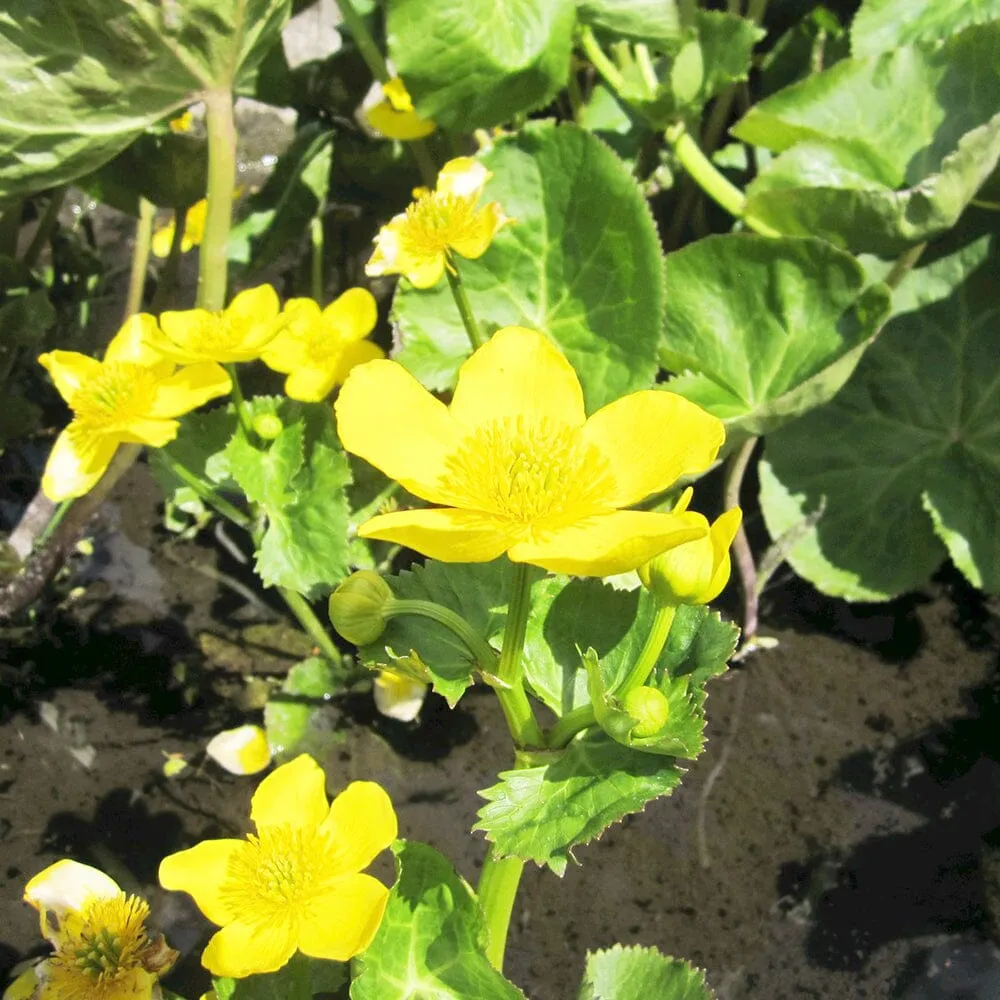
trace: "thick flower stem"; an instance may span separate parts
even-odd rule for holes
[[[205,229],[200,249],[197,303],[199,307],[212,311],[222,310],[225,305],[227,288],[227,247],[231,223],[236,169],[236,132],[231,91],[227,88],[207,92],[205,98],[209,167]]]
[[[502,971],[506,943],[512,912],[524,866],[524,861],[517,857],[497,858],[491,850],[484,862],[477,888],[477,895],[485,917],[488,933],[486,953],[491,963],[498,971]]]
[[[139,218],[137,224],[133,248],[128,292],[123,322],[141,310],[149,257],[155,208],[155,204],[140,196],[139,201]]]
[[[739,576],[744,605],[741,640],[744,647],[754,638],[758,625],[758,606],[759,600],[756,563],[742,522],[733,541],[733,551]],[[724,508],[728,510],[739,505],[742,485],[749,463],[759,439],[754,435],[743,443],[737,452],[730,456],[725,477],[724,494]]]
[[[645,684],[652,672],[665,646],[677,609],[677,605],[667,604],[660,604],[656,610],[652,626],[640,654],[623,681],[617,686],[614,692],[618,697],[622,697],[631,690]]]
[[[485,344],[487,339],[484,335],[473,312],[462,282],[454,256],[449,252],[447,256],[445,269],[450,287],[473,350],[477,349]]]
[[[302,627],[332,666],[338,669],[343,669],[343,659],[340,651],[305,598],[295,591],[282,587],[278,587],[279,593]]]
[[[232,394],[239,422],[248,441],[254,444],[257,440],[257,436],[253,429],[248,405],[241,386],[237,369],[234,363],[227,363],[225,367],[230,376],[232,384]]]
[[[387,601],[382,608],[382,616],[386,620],[403,615],[415,615],[425,617],[438,623],[452,631],[463,643],[475,659],[479,670],[487,674],[493,674],[496,670],[496,654],[488,644],[460,615],[448,608],[431,601],[411,599],[392,599]]]
[[[567,745],[575,735],[585,729],[597,724],[596,714],[593,705],[588,703],[570,711],[555,723],[546,735],[547,746],[553,749],[558,749]]]
[[[169,452],[164,449],[159,453],[174,477],[190,487],[198,496],[229,521],[247,531],[251,531],[252,523],[250,517],[216,492],[210,485],[183,465],[173,459]]]

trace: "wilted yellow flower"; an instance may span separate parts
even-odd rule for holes
[[[328,806],[323,772],[311,757],[303,755],[280,767],[262,781],[252,799],[251,816],[258,832],[243,839],[209,840],[163,859],[159,877],[164,888],[188,892],[208,919],[223,927],[210,940],[201,962],[214,975],[238,978],[281,969],[298,949],[310,957],[346,961],[369,946],[381,920],[389,893],[385,886],[362,871],[397,836],[397,822],[389,797],[377,783],[353,782]]]
[[[29,881],[23,898],[39,911],[42,933],[57,950],[34,970],[40,989],[39,996],[56,1000],[159,1000],[158,978],[169,970],[177,956],[160,935],[150,937],[145,926],[150,907],[139,897],[126,895],[111,878],[94,868],[68,859],[55,863]]]
[[[422,118],[415,110],[410,96],[402,80],[397,76],[381,86],[382,99],[376,104],[365,112],[369,124],[376,130],[388,138],[405,141],[421,139],[433,133],[437,125],[431,120]]]
[[[639,576],[645,586],[664,604],[707,604],[719,595],[729,580],[731,569],[730,548],[741,523],[742,511],[737,507],[723,513],[711,526],[702,514],[688,513],[689,517],[697,518],[706,530],[701,537],[663,552],[639,568]],[[693,492],[689,487],[674,510],[685,511]]]
[[[215,363],[192,364],[177,371],[174,362],[165,360],[149,346],[159,335],[154,317],[141,313],[129,319],[108,346],[103,362],[79,353],[59,350],[41,355],[38,360],[48,370],[57,389],[73,411],[73,420],[57,439],[48,460],[41,485],[49,499],[60,501],[87,493],[103,475],[120,444],[130,443],[161,447],[175,438],[179,427],[177,417],[232,389],[229,375]]]
[[[269,284],[239,292],[225,310],[215,312],[197,308],[183,311],[166,311],[160,317],[160,333],[151,340],[151,345],[165,357],[182,364],[209,361],[226,363],[256,360],[278,332],[277,322],[280,306],[277,294]]]
[[[260,726],[252,725],[246,725],[220,732],[210,740],[206,747],[206,754],[228,772],[237,775],[249,775],[258,773],[267,768],[271,760],[271,754],[265,731]]]
[[[181,252],[185,253],[200,245],[204,236],[207,208],[207,200],[203,199],[188,208],[185,218],[184,230],[181,242]],[[160,258],[166,258],[169,254],[173,241],[176,228],[175,217],[171,216],[168,222],[157,228],[152,237],[150,246],[153,254]]]
[[[378,515],[359,528],[362,537],[399,542],[435,559],[450,562],[483,562],[506,553],[512,561],[531,563],[556,572],[602,577],[634,569],[662,550],[704,536],[706,528],[689,514],[621,510],[689,475],[710,467],[725,437],[722,422],[676,394],[651,390],[632,393],[587,416],[577,374],[557,347],[540,332],[514,326],[501,330],[462,365],[450,407],[437,400],[397,362],[378,360],[358,367],[349,375],[336,404],[339,433],[345,449],[367,460],[416,495],[443,506]]]
[[[376,709],[384,716],[405,722],[413,721],[418,716],[426,696],[428,685],[422,682],[393,671],[383,669],[378,672],[373,685],[373,693]]]
[[[279,332],[267,346],[261,356],[265,364],[273,370],[287,375],[284,392],[292,399],[309,402],[320,401],[328,395],[335,385],[342,384],[349,371],[358,364],[384,356],[382,349],[364,338],[373,330],[377,319],[377,306],[371,293],[361,288],[351,288],[323,310],[310,298],[291,299],[286,305],[279,322]]]
[[[366,266],[367,275],[402,274],[417,288],[430,288],[442,278],[450,252],[473,260],[483,255],[499,229],[510,222],[496,201],[479,208],[477,204],[491,173],[474,158],[462,157],[450,161],[440,170],[436,190],[416,189],[416,199],[405,212],[394,217],[376,236],[374,253]]]

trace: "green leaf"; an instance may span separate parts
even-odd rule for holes
[[[182,4],[164,4],[148,0],[10,0],[0,12],[0,64],[8,91],[18,97],[0,112],[0,146],[6,153],[0,164],[0,199],[70,181],[101,166],[132,142],[145,128],[214,90],[241,90],[252,87],[254,72],[267,49],[277,40],[290,6],[289,0],[187,0]]]
[[[228,978],[213,978],[213,987],[217,1000],[287,1000],[292,996],[297,996],[302,977],[308,975],[310,986],[310,995],[318,993],[336,993],[349,981],[349,966],[345,963],[313,958],[297,953],[277,972],[249,976],[236,980]]]
[[[263,414],[274,414],[282,420],[283,428],[273,441],[249,440],[241,425],[238,426],[227,448],[227,456],[232,476],[251,502],[263,504],[268,508],[280,509],[286,501],[294,498],[290,484],[304,463],[305,418],[299,412],[298,406],[282,397],[257,397],[247,402],[247,410],[250,421]]]
[[[761,472],[761,502],[768,529],[775,538],[824,504],[822,517],[788,553],[791,566],[825,593],[854,600],[885,600],[924,584],[948,551],[971,582],[991,592],[1000,591],[1000,368],[997,354],[998,310],[994,284],[1000,257],[994,243],[987,258],[983,253],[988,237],[977,245],[910,273],[899,287],[905,303],[915,308],[893,317],[835,400],[769,437]],[[942,284],[952,279],[951,294],[943,297]]]
[[[682,376],[668,383],[668,388],[693,400],[726,422],[729,435],[763,435],[832,398],[848,378],[889,312],[889,290],[882,284],[867,288],[864,270],[853,257],[817,239],[762,238],[749,235],[722,235],[705,238],[669,255],[665,266],[669,293],[660,363]]]
[[[10,350],[17,347],[31,347],[39,344],[45,332],[55,324],[57,315],[45,289],[38,289],[23,295],[12,296],[0,306],[0,358]]]
[[[357,961],[361,968],[351,987],[351,1000],[386,1000],[393,997],[428,998],[439,1000],[524,1000],[524,994],[492,967],[485,953],[488,934],[480,906],[470,886],[457,874],[448,859],[426,844],[398,840],[392,848],[396,858],[397,876],[379,929],[370,946]]]
[[[124,190],[136,203],[139,195],[159,206],[176,209],[187,208],[205,197],[208,172],[207,140],[189,135],[166,133],[144,133],[120,154],[82,182],[99,190]]]
[[[258,548],[256,568],[265,585],[287,587],[311,598],[327,593],[347,574],[349,567],[349,547],[347,535],[349,512],[345,489],[351,482],[350,466],[341,448],[333,423],[332,410],[328,403],[299,404],[288,401],[278,411],[287,426],[296,422],[300,413],[304,426],[304,463],[289,482],[287,495],[261,502],[269,523]]]
[[[576,126],[534,121],[483,156],[483,162],[494,173],[483,198],[496,201],[518,222],[502,230],[487,253],[478,261],[458,261],[474,314],[488,331],[511,324],[547,331],[562,348],[581,378],[588,412],[636,389],[649,387],[654,379],[663,305],[662,254],[653,222],[641,191],[614,154],[594,136]],[[471,349],[446,281],[430,291],[419,291],[400,281],[393,308],[401,345],[395,357],[429,388],[443,390],[452,387],[458,367]]]
[[[924,0],[916,6],[909,0],[863,0],[851,26],[851,45],[853,56],[860,57],[875,55],[886,50],[918,42],[936,43],[970,25],[984,24],[1000,18],[1000,0]]]
[[[641,811],[649,800],[669,794],[679,783],[684,773],[671,758],[632,750],[617,743],[604,733],[592,731],[576,739],[563,751],[551,752],[551,762],[499,773],[500,782],[479,794],[488,802],[479,810],[479,821],[473,829],[483,830],[502,856],[513,855],[550,867],[558,876],[564,873],[574,847],[589,842],[627,814]]]
[[[430,560],[386,579],[396,599],[430,601],[448,608],[466,621],[475,633],[488,642],[502,635],[506,621],[507,601],[510,583],[508,561],[502,558],[489,563],[467,564],[444,564]],[[473,681],[472,673],[476,666],[475,658],[465,644],[447,627],[422,616],[402,615],[391,618],[379,641],[359,649],[359,658],[370,668],[386,667],[408,673],[427,682],[453,706]]]
[[[706,985],[704,971],[695,968],[685,961],[664,955],[655,948],[616,945],[610,949],[588,953],[586,969],[578,1000],[680,1000],[713,1000],[713,994]]]
[[[937,48],[909,46],[871,57],[845,60],[759,103],[732,129],[738,138],[782,153],[748,188],[747,214],[791,235],[818,235],[854,250],[891,256],[952,226],[1000,161],[1000,78],[994,68],[1000,54],[1000,22],[962,31]]]
[[[321,657],[311,657],[292,667],[282,685],[280,693],[270,697],[264,709],[264,723],[269,745],[274,756],[286,760],[299,753],[319,749],[314,744],[326,742],[311,732],[312,721],[326,704],[330,696],[342,689],[342,685],[331,664]]]
[[[680,20],[676,0],[578,0],[578,15],[581,22],[633,41],[646,43],[666,49],[676,46],[681,38]]]
[[[405,81],[418,113],[455,132],[465,133],[509,122],[515,115],[544,106],[565,86],[568,77],[575,19],[574,0],[506,0],[501,5],[492,0],[390,0],[387,16],[387,44],[396,71]]]

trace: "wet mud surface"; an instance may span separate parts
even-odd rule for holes
[[[506,972],[535,1000],[575,998],[587,950],[622,942],[653,945],[704,966],[720,1000],[1000,997],[990,917],[1000,841],[1000,691],[997,686],[999,611],[945,573],[924,592],[887,606],[851,607],[789,580],[766,595],[763,632],[779,641],[709,687],[709,747],[677,791],[579,850],[564,878],[532,868],[526,872],[509,942]],[[142,466],[132,472],[102,513],[93,556],[82,557],[74,583],[83,586],[41,631],[9,643],[0,670],[0,972],[41,949],[34,914],[19,899],[27,878],[61,856],[72,856],[107,869],[122,885],[150,894],[156,917],[186,958],[166,985],[195,998],[205,983],[196,959],[209,928],[182,898],[155,889],[156,866],[163,855],[205,837],[242,833],[254,782],[195,767],[174,782],[160,775],[165,751],[195,755],[214,731],[244,720],[261,696],[261,672],[279,673],[294,661],[294,651],[246,645],[247,626],[276,620],[270,605],[249,603],[230,583],[246,577],[229,544],[206,531],[193,541],[170,540],[159,525],[157,489]],[[486,845],[469,833],[484,788],[511,762],[507,732],[490,692],[473,690],[454,713],[432,698],[415,726],[376,718],[368,696],[356,693],[335,700],[324,715],[320,756],[334,793],[353,779],[378,779],[396,802],[402,835],[434,844],[474,881]]]

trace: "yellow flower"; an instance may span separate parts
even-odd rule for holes
[[[157,336],[156,319],[142,313],[129,319],[108,346],[103,362],[75,352],[57,350],[41,355],[38,360],[49,372],[56,387],[75,415],[69,425],[57,438],[43,476],[42,487],[49,499],[60,501],[87,493],[103,475],[120,444],[129,443],[161,447],[175,438],[180,424],[175,418],[194,409],[211,399],[229,392],[232,384],[228,375],[218,364],[196,364],[175,371],[176,366],[158,355],[149,345]]]
[[[204,234],[207,209],[207,199],[202,199],[188,209],[185,217],[184,230],[181,243],[181,252],[186,253],[201,244]],[[175,232],[175,218],[171,216],[170,221],[156,229],[152,237],[150,246],[153,254],[160,258],[166,258],[169,254]]]
[[[349,371],[358,364],[384,356],[384,352],[376,345],[364,339],[374,327],[377,317],[377,307],[373,296],[364,288],[352,288],[345,292],[321,312],[319,305],[311,299],[292,299],[287,303],[280,319],[279,332],[262,353],[262,361],[273,370],[286,374],[285,392],[291,399],[312,402],[323,400],[337,384],[342,384]]]
[[[729,551],[741,523],[742,511],[737,507],[723,513],[711,526],[701,514],[692,513],[687,515],[698,519],[705,529],[705,533],[699,538],[667,550],[639,568],[639,576],[645,586],[664,604],[706,604],[717,598],[730,578],[731,564]],[[688,488],[674,509],[678,512],[685,511],[694,491]]]
[[[180,134],[186,133],[190,131],[193,121],[193,116],[190,110],[186,110],[168,122],[168,126],[172,132]]]
[[[387,138],[405,141],[421,139],[433,133],[437,125],[432,121],[421,117],[415,110],[410,96],[402,80],[397,76],[381,86],[383,99],[366,111],[367,120],[372,127]]]
[[[492,174],[474,158],[462,157],[448,162],[440,172],[435,190],[416,189],[416,199],[405,212],[394,217],[376,236],[374,253],[366,266],[367,275],[402,274],[417,288],[430,288],[442,278],[447,261],[447,255],[452,252],[469,259],[476,259],[483,255],[499,229],[510,222],[496,201],[477,209],[478,199]]]
[[[163,887],[188,892],[208,919],[223,927],[210,940],[201,962],[214,975],[238,978],[281,969],[298,949],[310,957],[346,961],[369,946],[381,920],[389,893],[385,886],[362,871],[397,836],[397,822],[389,797],[377,783],[353,782],[328,806],[323,772],[311,757],[303,755],[280,767],[262,781],[252,799],[251,816],[258,832],[243,839],[209,840],[163,859],[158,873]]]
[[[384,716],[405,722],[413,721],[418,716],[426,695],[428,685],[424,683],[394,671],[382,669],[375,678],[373,692],[376,709]]]
[[[271,753],[265,732],[261,727],[253,725],[246,725],[220,732],[210,740],[206,747],[206,754],[228,772],[237,775],[247,775],[259,773],[269,766],[271,759]]]
[[[53,1000],[159,1000],[158,978],[169,970],[178,954],[159,936],[150,937],[145,926],[150,910],[145,900],[124,894],[114,881],[101,871],[71,860],[61,860],[29,880],[23,898],[39,911],[43,935],[55,946],[55,953],[34,969],[40,989],[39,996]]]
[[[153,347],[165,357],[182,364],[209,361],[224,363],[256,360],[278,332],[279,299],[275,291],[269,284],[239,292],[224,311],[213,312],[198,308],[184,311],[166,311],[160,317],[160,334],[151,341]]]
[[[379,360],[355,368],[342,388],[335,408],[343,446],[377,467],[412,493],[442,507],[385,513],[363,524],[360,536],[398,542],[435,559],[451,562],[486,562],[506,553],[512,561],[531,563],[556,572],[602,577],[632,570],[665,548],[701,537],[706,531],[692,515],[621,510],[689,475],[710,467],[725,436],[722,422],[676,394],[650,390],[629,394],[586,417],[581,387],[573,368],[554,344],[540,332],[512,326],[498,332],[463,364],[450,407],[433,397],[399,363]]]

